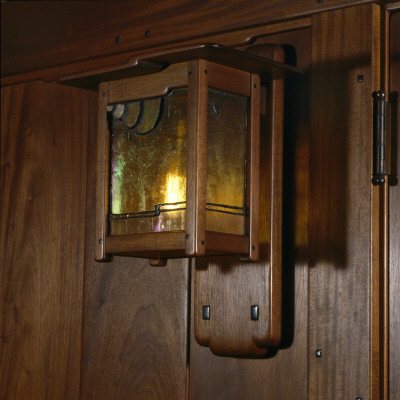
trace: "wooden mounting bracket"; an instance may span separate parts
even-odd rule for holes
[[[266,355],[269,348],[279,345],[281,337],[281,290],[282,180],[283,116],[283,80],[275,80],[266,85],[266,115],[261,117],[260,170],[260,225],[259,234],[260,254],[258,262],[241,262],[238,257],[213,257],[196,259],[194,263],[194,334],[198,343],[209,347],[214,354],[224,356],[243,356],[254,357]],[[254,54],[282,62],[284,55],[282,47],[269,45],[252,46],[247,50]],[[207,309],[207,318],[203,318]]]

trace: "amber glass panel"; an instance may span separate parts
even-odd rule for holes
[[[109,121],[111,133],[111,170],[110,193],[110,234],[124,234],[166,231],[185,231],[186,185],[186,141],[187,119],[187,87],[173,90],[168,96],[113,105],[109,110]]]
[[[246,205],[245,201],[246,189],[246,166],[247,122],[247,97],[212,89],[208,90],[207,143],[207,160],[206,229],[212,231],[244,235],[246,234]]]

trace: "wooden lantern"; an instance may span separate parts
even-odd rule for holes
[[[259,152],[260,76],[278,74],[280,78],[287,66],[252,55],[215,45],[199,45],[154,55],[145,62],[169,67],[156,73],[101,83],[99,90],[99,126],[97,168],[97,206],[95,256],[97,260],[106,260],[111,255],[123,255],[149,258],[154,265],[162,265],[167,258],[231,254],[237,254],[249,260],[257,260],[259,251],[258,236],[259,194]]]

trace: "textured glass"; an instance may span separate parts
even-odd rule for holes
[[[207,155],[206,229],[212,231],[244,235],[246,234],[246,191],[245,187],[246,167],[245,163],[246,157],[247,131],[247,97],[212,89],[208,90]]]
[[[109,121],[111,133],[111,170],[110,193],[110,234],[122,234],[185,230],[186,184],[186,141],[187,119],[187,88],[173,90],[168,96],[113,105],[109,113]]]

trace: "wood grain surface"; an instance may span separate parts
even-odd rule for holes
[[[208,77],[207,70],[208,62],[205,60],[192,60],[189,64],[188,103],[187,128],[187,149],[191,150],[187,152],[186,193],[186,254],[189,256],[201,256],[205,254],[206,216],[206,160],[207,154],[206,150],[207,126],[208,86]]]
[[[1,89],[1,214],[0,259],[1,280],[0,301],[0,383],[0,399],[79,399],[81,333],[83,278],[87,140],[91,110],[88,101],[93,97],[79,89],[68,88],[55,84],[34,83]]]
[[[85,279],[84,326],[83,334],[81,399],[117,399],[121,400],[174,399],[181,400],[185,399],[186,385],[187,329],[187,297],[188,259],[169,260],[166,267],[150,267],[148,260],[125,257],[115,257],[111,263],[99,264],[93,261],[90,253],[87,257]]]
[[[312,101],[311,109],[312,121],[310,155],[310,222],[309,333],[309,399],[369,398],[377,399],[379,395],[379,286],[379,215],[378,188],[371,185],[372,125],[372,92],[380,88],[380,15],[378,6],[365,5],[313,16],[312,25]],[[316,358],[316,350],[322,350],[322,357]]]
[[[400,186],[399,182],[400,166],[400,119],[399,104],[400,82],[400,12],[398,11],[390,17],[390,89],[392,104],[392,133],[391,137],[392,141],[392,178],[389,189],[389,308],[389,335],[389,343],[390,347],[389,356],[390,375],[389,376],[389,400],[395,400],[400,399],[400,381],[399,377],[400,365]]]
[[[284,34],[272,36],[259,40],[256,44],[272,43],[285,45],[285,61],[296,64],[307,71],[303,78],[285,81],[285,99],[284,164],[283,179],[285,183],[283,197],[283,250],[282,254],[283,270],[283,301],[282,310],[283,316],[282,339],[279,351],[271,353],[269,358],[257,359],[243,359],[220,357],[213,355],[208,348],[199,346],[191,334],[190,383],[190,399],[197,400],[216,399],[221,400],[298,399],[305,399],[307,394],[307,260],[308,182],[307,178],[308,168],[309,98],[303,94],[309,91],[308,69],[310,64],[310,31],[306,29]],[[197,310],[192,309],[193,320]],[[244,269],[242,280],[246,278]]]
[[[95,207],[96,145],[97,128],[93,128],[89,139],[87,189],[85,272],[84,300],[81,384],[80,397],[73,398],[96,400],[106,399],[131,400],[168,399],[184,400],[186,391],[188,301],[189,259],[169,260],[166,267],[151,267],[148,260],[126,257],[114,257],[113,261],[108,263],[99,263],[94,260]]]
[[[366,2],[371,0],[327,0],[320,2],[309,0],[270,0],[267,4],[254,0],[235,0],[228,2],[220,0],[198,2],[193,0],[154,1],[150,4],[137,0],[131,1],[91,1],[17,2],[2,3],[2,36],[5,40],[5,46],[2,50],[2,76],[10,75],[112,54],[119,54],[127,51],[138,50],[221,33],[294,18],[325,10]]]
[[[195,315],[193,289],[194,268],[188,259],[169,260],[166,267],[150,267],[147,260],[116,256],[110,264],[94,261],[97,98],[87,91],[39,82],[2,88],[0,228],[0,399],[171,400],[296,400],[379,399],[382,340],[382,272],[380,268],[379,226],[381,190],[371,187],[372,91],[381,88],[380,14],[378,5],[367,4],[325,13],[324,11],[370,0],[280,1],[262,2],[237,0],[194,3],[188,0],[156,1],[145,6],[135,0],[131,2],[43,2],[2,2],[3,71],[5,75],[29,71],[28,78],[55,79],[67,72],[95,69],[99,57],[106,57],[96,67],[128,63],[136,54],[160,46],[211,38],[224,44],[283,44],[287,61],[305,69],[305,77],[285,81],[284,157],[283,161],[282,340],[279,348],[260,359],[219,358],[195,342],[193,320]],[[400,399],[400,294],[400,196],[398,180],[400,144],[398,129],[392,139],[392,176],[389,189],[389,400]],[[399,12],[392,14],[390,92],[399,93]],[[296,16],[308,16],[315,12],[323,12],[310,18],[289,21]],[[397,105],[393,119],[397,128],[400,122]],[[322,358],[315,358],[315,350],[322,350]]]
[[[46,82],[67,82],[72,85],[81,84],[84,78],[87,84],[93,89],[93,83],[95,89],[101,75],[103,81],[107,81],[115,79],[120,79],[140,75],[147,71],[148,74],[150,68],[154,70],[154,62],[150,65],[147,63],[139,63],[137,59],[145,57],[148,54],[158,50],[170,48],[176,48],[176,42],[162,47],[158,46],[155,48],[145,49],[138,51],[130,51],[88,60],[55,66],[1,78],[1,85],[10,85],[23,82],[38,80],[42,80]],[[298,19],[270,24],[270,25],[250,28],[194,39],[181,41],[178,46],[197,44],[206,41],[210,43],[217,43],[231,47],[235,47],[253,42],[260,36],[264,36],[279,32],[291,31],[311,26],[311,17],[305,17]]]

